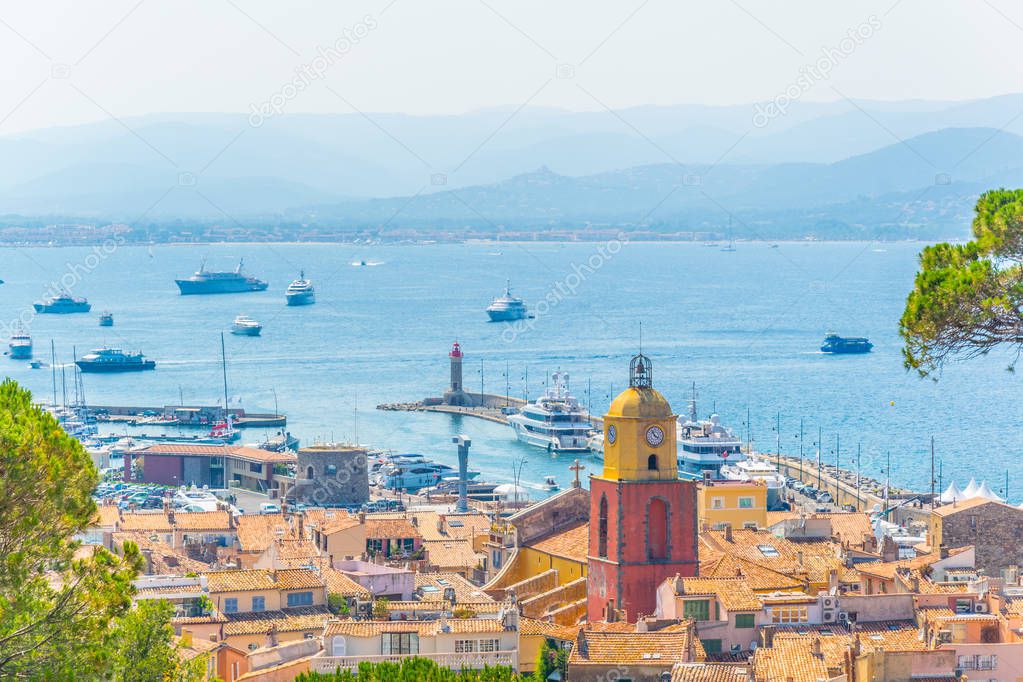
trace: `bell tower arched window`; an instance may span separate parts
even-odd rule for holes
[[[310,466],[307,467],[307,474],[306,478],[310,480],[314,479],[314,467],[310,465]]]
[[[648,458],[647,465],[647,469],[651,471],[656,471],[658,468],[657,461],[657,457],[655,454],[651,454]]]
[[[602,495],[599,505],[598,534],[598,557],[607,557],[608,523],[608,504],[606,496]]]
[[[650,559],[668,559],[668,506],[665,500],[661,498],[655,498],[650,501],[647,510],[647,541],[648,555]]]

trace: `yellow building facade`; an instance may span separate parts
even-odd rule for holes
[[[701,527],[720,530],[728,526],[734,529],[745,528],[765,528],[767,524],[767,487],[762,481],[744,481],[710,480],[701,483],[698,490],[698,508]]]

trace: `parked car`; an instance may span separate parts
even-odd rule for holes
[[[819,502],[826,503],[830,503],[834,502],[833,496],[829,492],[825,491],[819,494],[816,498]]]
[[[259,514],[277,514],[281,513],[281,508],[278,504],[272,503],[261,503],[259,509]]]

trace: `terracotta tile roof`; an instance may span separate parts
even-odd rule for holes
[[[981,497],[977,497],[944,505],[931,510],[931,514],[940,517],[945,517],[953,515],[963,511],[973,509],[988,504],[993,504],[1012,509],[1023,514],[1015,507]]]
[[[133,542],[144,552],[151,562],[150,574],[181,575],[191,572],[197,573],[209,570],[210,566],[202,562],[192,559],[180,551],[157,539],[152,539],[151,533],[137,532],[114,532],[111,537],[115,546],[121,547],[127,541]]]
[[[136,449],[132,452],[137,456],[155,455],[166,456],[184,456],[231,457],[248,461],[263,463],[288,462],[297,462],[297,457],[293,452],[278,453],[245,446],[229,446],[207,445],[184,443],[158,443]]]
[[[701,564],[700,571],[701,576],[711,578],[722,578],[743,577],[750,588],[756,591],[770,591],[800,589],[804,588],[804,582],[780,572],[750,561],[729,555],[724,555],[707,564]]]
[[[676,663],[688,661],[691,632],[691,627],[677,632],[602,632],[584,629],[580,633],[578,642],[572,649],[569,658],[569,666],[580,665],[622,665],[637,664],[670,667]]]
[[[671,682],[746,682],[750,679],[747,667],[743,665],[716,663],[679,663],[672,670]]]
[[[236,533],[239,551],[260,553],[266,550],[277,536],[279,531],[285,537],[293,537],[294,533],[289,522],[283,514],[247,514],[238,517],[236,521],[237,527]]]
[[[636,632],[636,625],[621,621],[611,622],[598,621],[587,623],[582,628],[589,632]]]
[[[873,528],[868,514],[864,512],[830,512],[806,514],[807,519],[830,519],[833,538],[840,542],[848,542],[850,546],[857,547],[864,545],[864,535],[873,535]],[[767,516],[767,527],[769,528],[783,521],[800,518],[802,512],[796,511],[768,511]]]
[[[542,636],[548,638],[556,639],[568,642],[574,642],[578,633],[579,626],[566,626],[540,620],[524,617],[520,617],[519,630],[521,636]]]
[[[700,533],[700,552],[709,562],[723,555],[727,555],[750,562],[792,578],[804,579],[814,583],[827,583],[831,570],[841,570],[844,566],[840,556],[840,547],[832,542],[799,541],[794,542],[764,530],[734,529],[730,542],[723,531],[705,531]]]
[[[1002,606],[1002,611],[1007,614],[1016,615],[1023,615],[1023,597],[1005,597]]]
[[[941,560],[940,554],[927,554],[904,560],[889,562],[871,562],[856,564],[855,569],[861,573],[880,578],[892,580],[899,569],[921,569]],[[954,556],[974,548],[972,545],[948,550],[949,557]]]
[[[305,569],[286,569],[273,571],[260,569],[234,570],[206,572],[208,590],[211,594],[225,592],[268,590],[278,589],[283,590],[310,589],[322,588],[325,584],[322,578],[313,571]]]
[[[113,505],[101,505],[97,507],[97,511],[91,523],[96,526],[107,527],[115,526],[120,517],[120,512],[117,506]]]
[[[383,633],[414,632],[426,637],[438,635],[443,622],[438,619],[425,621],[368,621],[338,620],[329,622],[324,632],[325,637],[337,635],[364,638],[374,637]],[[483,633],[497,633],[506,631],[503,624],[495,619],[460,619],[448,618],[444,620],[451,633],[460,634]]]
[[[839,624],[825,625],[801,625],[779,626],[774,635],[774,643],[789,641],[799,641],[805,647],[816,638],[820,640],[825,664],[832,668],[841,667],[852,642],[853,633],[848,627]],[[856,630],[862,650],[882,649],[889,651],[920,651],[928,649],[926,643],[921,640],[919,628],[913,621],[878,621],[858,624]]]
[[[744,577],[733,577],[729,578],[681,578],[682,594],[687,596],[704,595],[716,597],[727,611],[759,611],[762,607],[761,601],[753,591]]]
[[[173,512],[173,523],[168,513],[161,512],[126,512],[118,523],[118,529],[126,531],[145,531],[168,532],[172,530],[185,531],[231,531],[231,512],[223,511],[195,512]]]
[[[293,632],[311,630],[320,631],[332,616],[326,606],[306,606],[274,611],[252,612],[227,615],[228,622],[223,625],[224,636],[268,633],[272,630],[278,632]]]
[[[580,563],[586,563],[588,554],[589,528],[588,522],[583,522],[577,525],[567,528],[528,545],[533,550]]]
[[[421,544],[425,550],[428,563],[442,569],[462,569],[471,570],[481,563],[481,557],[474,550],[469,540],[450,539],[438,541],[425,541]]]
[[[489,534],[491,522],[487,516],[478,512],[442,514],[432,510],[425,511],[389,512],[372,513],[368,518],[379,519],[410,519],[414,517],[418,523],[417,527],[424,540],[443,540],[452,538],[463,539],[471,539],[477,536]],[[441,529],[437,529],[440,522]]]
[[[321,578],[325,581],[327,588],[328,594],[338,594],[345,597],[352,597],[369,598],[370,594],[369,590],[334,568],[325,566],[321,569],[320,574]]]
[[[446,573],[414,573],[414,582],[416,590],[422,594],[420,601],[442,600],[444,589],[449,588],[454,588],[456,602],[479,602],[494,601],[483,590],[462,576],[456,573],[444,572]],[[422,588],[434,587],[436,591],[428,589],[422,590]]]
[[[306,565],[319,556],[319,552],[312,540],[289,538],[280,538],[275,540],[273,544],[278,562],[284,565],[277,567],[298,568]]]
[[[379,519],[367,517],[365,524],[366,526],[366,535],[367,539],[395,539],[414,538],[421,537],[419,530],[409,521],[405,519]]]
[[[814,682],[831,678],[823,657],[815,656],[804,641],[784,640],[776,640],[771,648],[758,647],[754,653],[753,660],[754,679],[759,682]]]

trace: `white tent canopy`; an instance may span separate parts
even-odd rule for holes
[[[1002,498],[992,491],[985,480],[977,489],[975,497],[982,497],[991,500],[1001,502]]]
[[[939,502],[945,504],[963,500],[966,499],[961,490],[959,490],[954,481],[953,481],[943,493],[939,497]]]
[[[971,478],[966,488],[962,490],[963,499],[968,499],[976,496],[978,488],[979,487],[975,479],[976,478]]]

